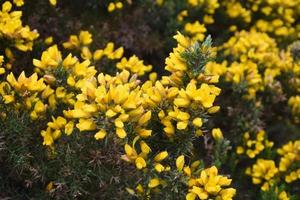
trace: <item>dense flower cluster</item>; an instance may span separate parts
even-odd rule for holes
[[[240,199],[284,200],[297,199],[300,194],[299,186],[300,178],[300,69],[299,0],[248,0],[244,1],[236,0],[225,1],[215,0],[153,0],[138,1],[106,0],[96,3],[92,1],[87,2],[88,13],[82,9],[79,19],[92,19],[87,25],[82,25],[80,20],[68,24],[68,17],[78,14],[72,6],[78,6],[80,1],[74,0],[68,12],[63,10],[70,6],[67,2],[54,0],[34,2],[19,0],[7,0],[1,3],[0,19],[0,199],[15,195],[13,191],[20,191],[20,195],[40,199],[179,199],[193,200],[202,199],[230,200],[235,198]],[[33,4],[47,6],[42,12],[50,20],[44,23],[62,28],[62,24],[71,29],[57,34],[40,25],[41,18],[28,16],[28,9]],[[50,19],[55,15],[56,19],[62,18],[67,21],[60,23]],[[131,29],[133,23],[136,30]],[[171,33],[175,35],[171,41]]]
[[[274,178],[276,178],[276,174],[278,173],[278,170],[276,166],[275,167],[275,162],[272,160],[270,160],[258,159],[256,164],[253,165],[252,169],[248,168],[246,172],[246,174],[252,176],[252,182],[255,184],[262,184],[261,189],[265,191],[270,189],[269,188],[274,184]]]
[[[290,142],[286,144],[281,148],[277,149],[278,154],[281,156],[278,167],[277,167],[275,162],[272,160],[261,159],[257,159],[257,162],[253,166],[246,169],[246,174],[252,177],[253,184],[260,184],[263,191],[269,191],[270,187],[274,187],[274,185],[277,185],[283,181],[284,181],[288,184],[290,184],[298,179],[299,179],[299,172],[300,172],[298,167],[299,163],[299,140],[294,142]],[[287,193],[283,192],[277,195],[279,199],[289,199]]]
[[[288,142],[290,143],[286,144],[281,148],[277,150],[278,154],[281,155],[279,166],[279,170],[282,172],[287,172],[288,170],[288,174],[285,176],[285,180],[288,184],[289,183],[296,181],[298,179],[300,179],[300,168],[297,169],[297,163],[299,163],[300,157],[300,141],[298,140],[294,142]],[[294,164],[294,168],[293,166]]]
[[[250,158],[254,158],[259,154],[266,148],[270,148],[272,147],[274,143],[269,141],[265,138],[265,131],[261,130],[256,135],[256,137],[253,141],[250,137],[249,131],[244,134],[243,140],[243,146],[238,146],[236,152],[237,150],[237,154],[248,154],[246,155]]]
[[[189,188],[190,186],[189,192],[186,197],[187,200],[202,199],[206,199],[215,198],[216,200],[225,199],[232,199],[236,192],[236,190],[232,188],[227,188],[225,189],[221,187],[225,187],[231,185],[231,180],[226,177],[218,175],[218,171],[216,167],[214,165],[213,167],[205,169],[200,172],[200,176],[196,178],[190,178],[189,181]],[[189,171],[187,167],[184,171]]]
[[[17,11],[13,10],[13,5],[9,1],[5,1],[2,5],[2,9],[0,12],[0,38],[3,39],[1,38],[8,40],[12,42],[12,46],[22,51],[28,51],[32,50],[33,42],[33,41],[37,39],[39,35],[37,31],[35,30],[31,31],[29,26],[23,26],[22,19],[21,21],[22,11]],[[23,1],[16,1],[16,5],[19,6],[23,5]]]

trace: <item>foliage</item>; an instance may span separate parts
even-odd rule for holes
[[[300,0],[248,0],[244,1],[194,0],[119,0],[115,1],[77,0],[7,0],[1,2],[0,19],[0,198],[7,199],[212,199],[220,200],[239,199],[283,200],[299,199],[300,165],[300,65],[299,56]]]

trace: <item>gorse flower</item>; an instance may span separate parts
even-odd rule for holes
[[[192,36],[192,40],[197,41],[203,41],[205,37],[204,32],[205,34],[206,30],[205,26],[200,24],[199,21],[197,21],[193,23],[186,23],[185,26],[185,32],[186,32]]]
[[[109,11],[107,12],[112,12],[116,10],[117,9],[122,9],[123,7],[123,3],[120,1],[119,1],[115,3],[114,2],[110,2],[107,9]]]
[[[186,196],[186,200],[203,199],[209,199],[213,198],[218,199],[232,199],[236,192],[236,190],[232,188],[223,188],[230,185],[232,180],[220,175],[218,175],[218,171],[216,167],[212,165],[212,167],[201,171],[199,177],[191,178],[189,181],[189,192]]]
[[[298,185],[300,178],[299,136],[300,108],[299,15],[300,0],[248,0],[244,1],[194,0],[179,1],[169,0],[147,0],[141,1],[123,0],[90,1],[78,10],[78,1],[71,2],[51,0],[39,3],[21,0],[6,0],[0,4],[0,164],[0,186],[1,196],[14,199],[21,196],[41,198],[80,199],[185,199],[189,200],[204,199],[228,200],[236,198],[289,200],[299,195]],[[23,13],[27,24],[37,28],[42,35],[22,22]],[[173,42],[166,37],[175,33]],[[164,57],[175,42],[174,47],[165,59]],[[71,33],[65,41],[59,41]],[[76,14],[76,20],[70,19]]]
[[[254,158],[258,155],[266,148],[270,148],[272,147],[274,143],[267,140],[265,131],[263,130],[262,130],[257,133],[256,132],[256,137],[253,139],[252,140],[249,132],[247,132],[245,133],[243,139],[243,146],[238,146],[236,150],[237,154],[245,154],[250,158]]]
[[[129,70],[130,72],[138,75],[141,76],[145,74],[145,72],[147,72],[151,71],[152,67],[151,65],[145,65],[144,66],[143,61],[139,60],[137,56],[133,55],[127,60],[126,58],[122,58],[120,62],[118,62],[116,66],[117,68],[122,70],[123,69]]]
[[[256,163],[256,164],[253,165],[252,168],[247,168],[246,173],[247,175],[252,176],[252,180],[253,184],[260,184],[262,185],[261,188],[263,191],[269,190],[270,186],[272,186],[275,182],[276,175],[279,171],[277,167],[275,166],[275,162],[272,160],[270,160],[258,159]]]
[[[30,26],[23,26],[21,21],[22,11],[13,11],[12,9],[12,5],[9,1],[5,1],[2,5],[2,9],[0,12],[0,38],[3,38],[11,40],[13,44],[13,46],[22,51],[31,51],[32,49],[33,43],[39,36],[38,32],[35,30],[31,31],[29,27]],[[19,6],[21,6],[23,1],[15,1],[15,3]]]
[[[92,35],[87,31],[80,31],[79,35],[78,36],[74,35],[72,35],[69,37],[69,41],[63,43],[64,48],[69,49],[81,48],[81,47],[90,45],[91,44],[93,40],[92,39]]]

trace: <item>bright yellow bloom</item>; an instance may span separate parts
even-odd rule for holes
[[[27,91],[38,92],[44,90],[46,86],[43,81],[43,79],[39,79],[38,81],[38,75],[35,73],[28,78],[25,76],[25,72],[22,72],[16,81],[15,76],[11,73],[7,76],[7,80],[10,84],[16,91],[23,92]]]
[[[160,185],[160,182],[158,178],[154,178],[150,180],[148,184],[149,189],[150,188],[154,188]]]
[[[111,12],[113,12],[115,9],[115,4],[112,2],[110,2],[108,7],[108,11]]]
[[[44,69],[44,70],[48,68],[57,68],[60,63],[62,62],[62,58],[61,53],[58,49],[57,45],[54,45],[50,47],[45,51],[42,54],[41,60],[33,59],[33,65],[37,67],[38,68]]]
[[[277,150],[278,154],[282,156],[281,157],[279,165],[279,170],[284,172],[288,170],[288,169],[293,163],[298,162],[300,161],[300,140],[297,140],[293,142],[291,141],[284,145],[280,148]]]
[[[221,129],[219,128],[214,128],[212,131],[212,135],[215,140],[222,140],[223,139],[223,135]]]
[[[39,36],[39,35],[36,30],[31,31],[29,26],[23,26],[21,18],[22,14],[22,11],[12,11],[12,5],[9,1],[5,1],[2,5],[2,10],[0,10],[0,16],[1,14],[0,23],[0,38],[4,38],[9,40],[12,44],[16,48],[21,51],[31,51],[32,49],[34,39],[35,41]],[[22,6],[24,2],[22,1],[24,0],[14,0],[14,3],[18,6]]]
[[[166,157],[167,159],[168,153],[167,151],[164,151],[159,153],[154,157],[154,161],[159,162],[165,159]]]
[[[79,123],[77,124],[76,125],[77,128],[81,131],[86,131],[95,130],[96,128],[96,126],[94,122],[92,121],[94,120],[88,119],[79,119]]]
[[[180,156],[176,159],[176,166],[179,171],[182,171],[183,168],[185,163],[184,158],[184,156],[182,155]]]
[[[49,0],[49,1],[52,6],[56,6],[57,2],[57,0]]]
[[[120,62],[116,65],[118,69],[125,69],[130,71],[130,72],[138,74],[140,76],[144,75],[146,72],[150,72],[152,68],[152,66],[150,65],[144,65],[143,61],[139,59],[136,55],[132,55],[128,60],[126,58],[122,58]]]
[[[142,157],[138,157],[135,161],[137,169],[142,169],[146,167],[146,163],[144,159]]]
[[[19,7],[24,5],[24,0],[13,0],[14,4]]]
[[[272,184],[273,186],[274,180],[275,179],[273,179],[278,172],[279,171],[275,165],[275,161],[271,160],[258,159],[256,163],[256,164],[253,165],[252,168],[247,169],[246,172],[247,175],[252,176],[252,180],[253,184],[262,184],[261,189],[264,191],[270,190],[269,189]]]
[[[193,22],[195,23],[189,23],[185,24],[184,30],[190,35],[191,35],[193,41],[203,41],[205,36],[204,34],[206,31],[206,30],[205,26],[198,21]]]
[[[221,188],[224,187],[228,186],[231,184],[231,180],[226,177],[219,175],[218,176],[218,172],[217,167],[213,166],[210,168],[208,168],[200,172],[200,176],[197,178],[190,178],[189,183],[189,187],[190,187],[189,191],[186,196],[186,200],[193,200],[197,198],[202,199],[209,199],[213,197],[217,199],[232,199],[236,192],[236,190],[232,188]]]

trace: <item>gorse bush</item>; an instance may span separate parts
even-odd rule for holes
[[[300,199],[300,48],[299,38],[300,2],[293,0],[228,1],[184,0],[103,1],[9,0],[1,2],[0,23],[0,198],[7,199],[171,199],[214,199],[219,200],[242,199],[279,200]]]

